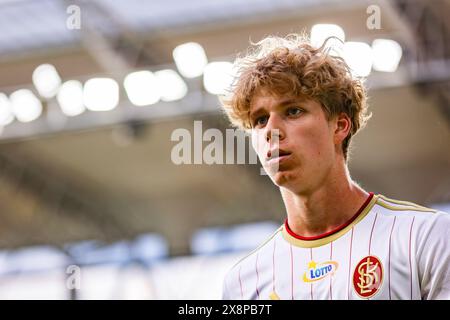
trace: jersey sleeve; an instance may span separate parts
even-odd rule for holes
[[[450,214],[439,212],[433,222],[429,231],[423,235],[417,258],[421,288],[421,293],[422,299],[431,300],[450,300]]]

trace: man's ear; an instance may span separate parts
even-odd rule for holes
[[[342,143],[349,134],[351,129],[352,123],[350,117],[345,113],[343,112],[336,116],[335,121],[336,125],[335,126],[335,130],[334,134],[335,144],[342,144]]]

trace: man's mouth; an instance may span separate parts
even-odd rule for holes
[[[271,165],[279,163],[286,160],[291,154],[291,152],[281,149],[271,149],[273,150],[269,150],[266,155],[266,163],[269,165]]]

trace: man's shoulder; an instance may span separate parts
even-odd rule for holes
[[[417,204],[413,202],[389,198],[383,195],[379,194],[377,198],[376,204],[383,209],[383,211],[389,214],[404,215],[409,215],[407,216],[415,215],[419,216],[428,217],[438,216],[445,213],[438,210]]]
[[[237,261],[229,270],[227,274],[233,273],[234,271],[239,270],[239,266],[240,266],[245,263],[248,259],[250,259],[261,251],[273,242],[277,235],[279,235],[282,230],[283,226],[281,226],[275,231],[264,241],[255,249]]]
[[[415,225],[414,229],[418,232],[424,232],[428,230],[437,228],[440,229],[450,228],[450,214],[448,213],[407,201],[391,199],[383,195],[377,195],[377,199],[376,203],[381,209],[383,214],[397,217],[399,222],[403,220]]]

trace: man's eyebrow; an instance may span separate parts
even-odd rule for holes
[[[285,99],[280,101],[277,105],[278,106],[286,105],[294,103],[302,102],[301,99],[297,98],[293,98],[289,99]]]
[[[264,106],[260,107],[255,110],[250,111],[250,115],[249,113],[250,118],[251,118],[260,113],[263,111],[264,107],[262,107]]]
[[[279,101],[276,105],[276,107],[278,107],[291,104],[294,103],[299,103],[303,102],[303,100],[299,98],[290,98]],[[265,106],[262,106],[258,108],[257,109],[250,112],[250,117],[252,117],[263,111],[264,107]]]

